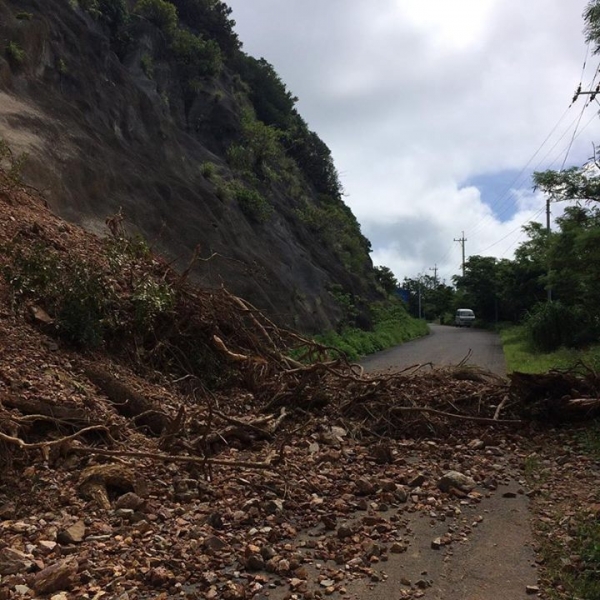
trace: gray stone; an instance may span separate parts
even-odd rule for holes
[[[476,484],[473,478],[456,471],[449,471],[445,474],[444,474],[438,482],[438,488],[443,492],[449,492],[451,488],[455,488],[464,492],[469,492],[475,488]]]

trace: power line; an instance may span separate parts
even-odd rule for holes
[[[501,194],[495,204],[496,210],[482,219],[471,231],[474,232],[495,216],[498,219],[504,215],[510,207],[509,203],[501,201],[510,199],[510,193],[513,187],[519,180],[529,165],[554,133],[577,98],[579,94],[595,94],[590,98],[595,99],[595,95],[598,91],[581,92],[583,77],[585,73],[589,51],[589,42],[586,46],[586,51],[582,66],[579,85],[576,93],[571,103],[565,110],[551,131],[515,178]],[[569,125],[560,137],[538,163],[534,169],[538,169],[545,159],[560,142],[571,128],[574,124],[575,127],[571,141],[571,145],[576,137],[577,130],[585,109],[590,103],[586,102],[580,114]],[[597,68],[587,90],[592,90],[598,73],[598,68]],[[564,159],[565,164],[570,150],[570,146]]]

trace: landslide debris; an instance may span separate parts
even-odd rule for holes
[[[522,378],[515,384],[468,366],[426,372],[417,367],[395,375],[368,376],[327,349],[278,327],[243,300],[225,291],[196,289],[139,241],[126,237],[120,214],[109,220],[107,238],[98,238],[53,216],[38,195],[5,178],[0,181],[0,515],[0,598],[264,598],[311,598],[344,593],[353,579],[366,579],[373,585],[386,578],[385,563],[412,544],[408,514],[419,513],[436,522],[449,522],[448,533],[431,541],[432,552],[462,542],[484,518],[468,513],[521,466],[523,435],[536,430],[538,421],[595,410],[598,380],[592,372],[566,374],[569,392],[556,397],[557,382]],[[425,579],[405,582],[403,597],[421,597],[431,583]]]

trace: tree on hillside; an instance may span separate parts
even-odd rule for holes
[[[178,10],[180,18],[186,25],[201,34],[207,39],[214,40],[218,45],[226,57],[230,57],[236,53],[242,45],[234,30],[235,22],[230,16],[233,10],[220,0],[172,0]]]
[[[388,267],[384,266],[375,266],[374,269],[375,278],[378,284],[389,294],[394,294],[398,286],[398,282],[392,271]]]

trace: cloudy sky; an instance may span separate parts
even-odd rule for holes
[[[446,282],[461,269],[461,244],[453,240],[465,237],[465,253],[510,258],[523,238],[521,226],[531,220],[545,221],[545,199],[532,191],[531,171],[583,163],[592,155],[592,142],[600,140],[599,104],[585,104],[583,97],[569,108],[573,94],[580,81],[589,89],[600,60],[586,51],[582,14],[588,0],[300,0],[224,0],[233,10],[237,31],[247,54],[269,60],[298,101],[297,108],[309,125],[330,147],[351,207],[372,244],[374,264],[389,266],[399,279],[436,272]],[[552,214],[559,214],[561,205],[555,205]]]

